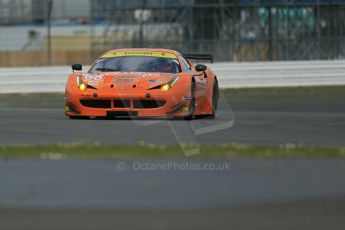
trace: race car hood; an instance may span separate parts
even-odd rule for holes
[[[82,80],[87,84],[97,89],[107,88],[109,87],[121,89],[125,89],[129,87],[133,88],[135,87],[139,87],[143,89],[148,89],[167,83],[177,76],[177,74],[167,73],[159,73],[137,72],[121,72],[101,73],[100,72],[93,74],[87,73],[82,75]]]

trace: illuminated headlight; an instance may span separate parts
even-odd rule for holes
[[[76,78],[77,82],[77,84],[78,88],[82,91],[86,90],[88,87],[88,85],[82,81],[82,80],[81,76],[77,76],[77,80]]]
[[[171,87],[170,88],[169,84],[165,84],[161,86],[161,90],[164,91],[168,91]]]
[[[79,88],[82,92],[83,91],[87,89],[87,85],[85,83],[81,83],[83,84],[80,84]]]
[[[173,85],[175,84],[179,77],[177,76],[175,77],[167,83],[162,85],[161,85],[160,89],[163,91],[167,91],[172,88]]]

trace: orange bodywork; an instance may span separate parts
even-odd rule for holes
[[[150,72],[124,72],[120,71],[86,72],[79,71],[72,73],[69,77],[66,85],[65,98],[66,115],[71,118],[76,117],[99,117],[116,116],[153,117],[187,117],[191,115],[211,115],[215,112],[212,103],[214,103],[212,99],[214,92],[214,86],[216,79],[215,75],[208,67],[205,71],[197,72],[194,65],[190,61],[185,59],[179,52],[173,50],[161,49],[146,49],[119,49],[110,51],[104,54],[97,60],[118,55],[155,56],[161,56],[176,57],[176,61],[180,66],[180,71],[176,73]],[[166,89],[162,86],[173,82],[170,88]],[[191,108],[191,98],[193,98],[193,111]],[[84,84],[81,88],[80,84]]]

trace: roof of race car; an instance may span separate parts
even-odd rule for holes
[[[126,48],[122,49],[117,49],[109,51],[105,53],[100,57],[105,58],[113,57],[126,56],[150,56],[154,57],[171,58],[177,59],[178,55],[180,55],[180,53],[174,50],[165,49],[151,48]]]

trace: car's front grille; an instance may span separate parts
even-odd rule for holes
[[[127,99],[125,100],[116,100],[96,99],[81,99],[80,101],[83,106],[91,108],[125,108],[144,109],[148,109],[159,108],[164,106],[166,102],[165,100],[133,100],[132,103],[134,105],[131,105],[131,100]]]
[[[111,108],[111,100],[94,100],[82,99],[84,100],[80,100],[81,104],[86,107],[95,108]]]
[[[114,100],[114,107],[117,108],[129,108],[131,107],[130,102],[130,100]]]
[[[133,100],[133,107],[135,108],[142,109],[142,108],[146,109],[153,108],[158,108],[164,106],[164,104],[167,102],[164,100]]]

